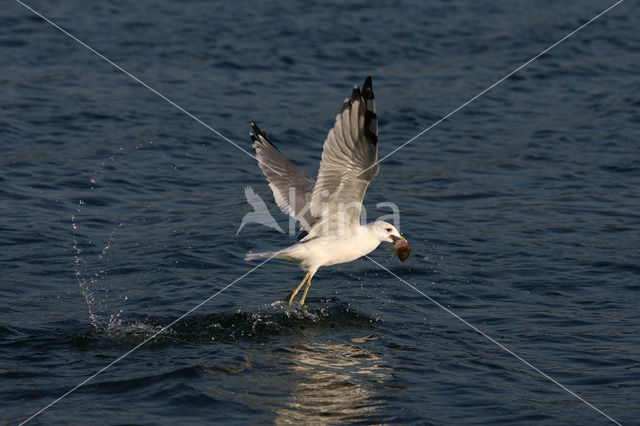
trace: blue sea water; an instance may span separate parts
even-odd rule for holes
[[[0,15],[0,423],[17,425],[131,350],[136,349],[37,416],[31,424],[320,424],[324,423],[485,424],[604,424],[608,419],[434,303],[439,303],[622,424],[637,424],[640,407],[640,77],[640,8],[628,0],[383,161],[364,202],[371,219],[390,212],[376,203],[395,202],[401,210],[401,230],[412,244],[412,256],[403,264],[381,247],[371,257],[429,297],[422,295],[367,259],[318,271],[304,309],[287,309],[282,300],[304,275],[293,265],[271,261],[253,271],[243,254],[262,245],[285,246],[296,238],[250,223],[235,235],[243,216],[252,210],[245,200],[244,187],[253,186],[285,231],[288,219],[278,209],[254,159],[13,0],[7,0]],[[351,87],[372,74],[380,127],[381,158],[605,9],[614,1],[500,1],[294,2],[116,1],[94,2],[30,0],[27,4],[246,150],[250,150],[249,123],[255,120],[284,152],[311,176],[316,174],[323,140]],[[210,297],[207,302],[144,345],[140,344]]]

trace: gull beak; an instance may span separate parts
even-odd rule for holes
[[[389,235],[389,238],[394,242],[398,241],[399,240],[403,241],[407,241],[403,236],[399,236]]]

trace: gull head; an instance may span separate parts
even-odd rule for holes
[[[394,243],[398,240],[407,241],[398,231],[393,225],[387,222],[381,221],[374,221],[372,228],[374,233],[378,238],[381,242],[385,242]]]
[[[389,242],[394,244],[390,249],[397,255],[399,260],[403,262],[407,259],[410,253],[410,246],[408,242],[397,230],[393,225],[383,221],[377,221],[372,224],[373,231],[377,237],[382,242]]]

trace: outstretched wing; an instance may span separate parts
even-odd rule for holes
[[[271,142],[265,133],[256,124],[251,123],[253,133],[250,134],[260,167],[264,174],[274,195],[274,199],[281,210],[298,220],[302,229],[309,231],[316,220],[311,213],[309,206],[315,182],[312,178],[307,175],[281,153]]]
[[[370,75],[365,81],[361,92],[355,85],[350,98],[344,101],[341,112],[336,117],[334,126],[329,132],[324,145],[318,178],[314,188],[311,200],[311,215],[322,219],[317,221],[309,237],[321,234],[340,235],[351,232],[360,224],[360,215],[363,199],[368,185],[378,172],[377,155],[378,130],[374,96]]]

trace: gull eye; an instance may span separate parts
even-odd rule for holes
[[[390,232],[393,230],[390,228],[386,228],[386,230],[385,228],[386,232]]]

